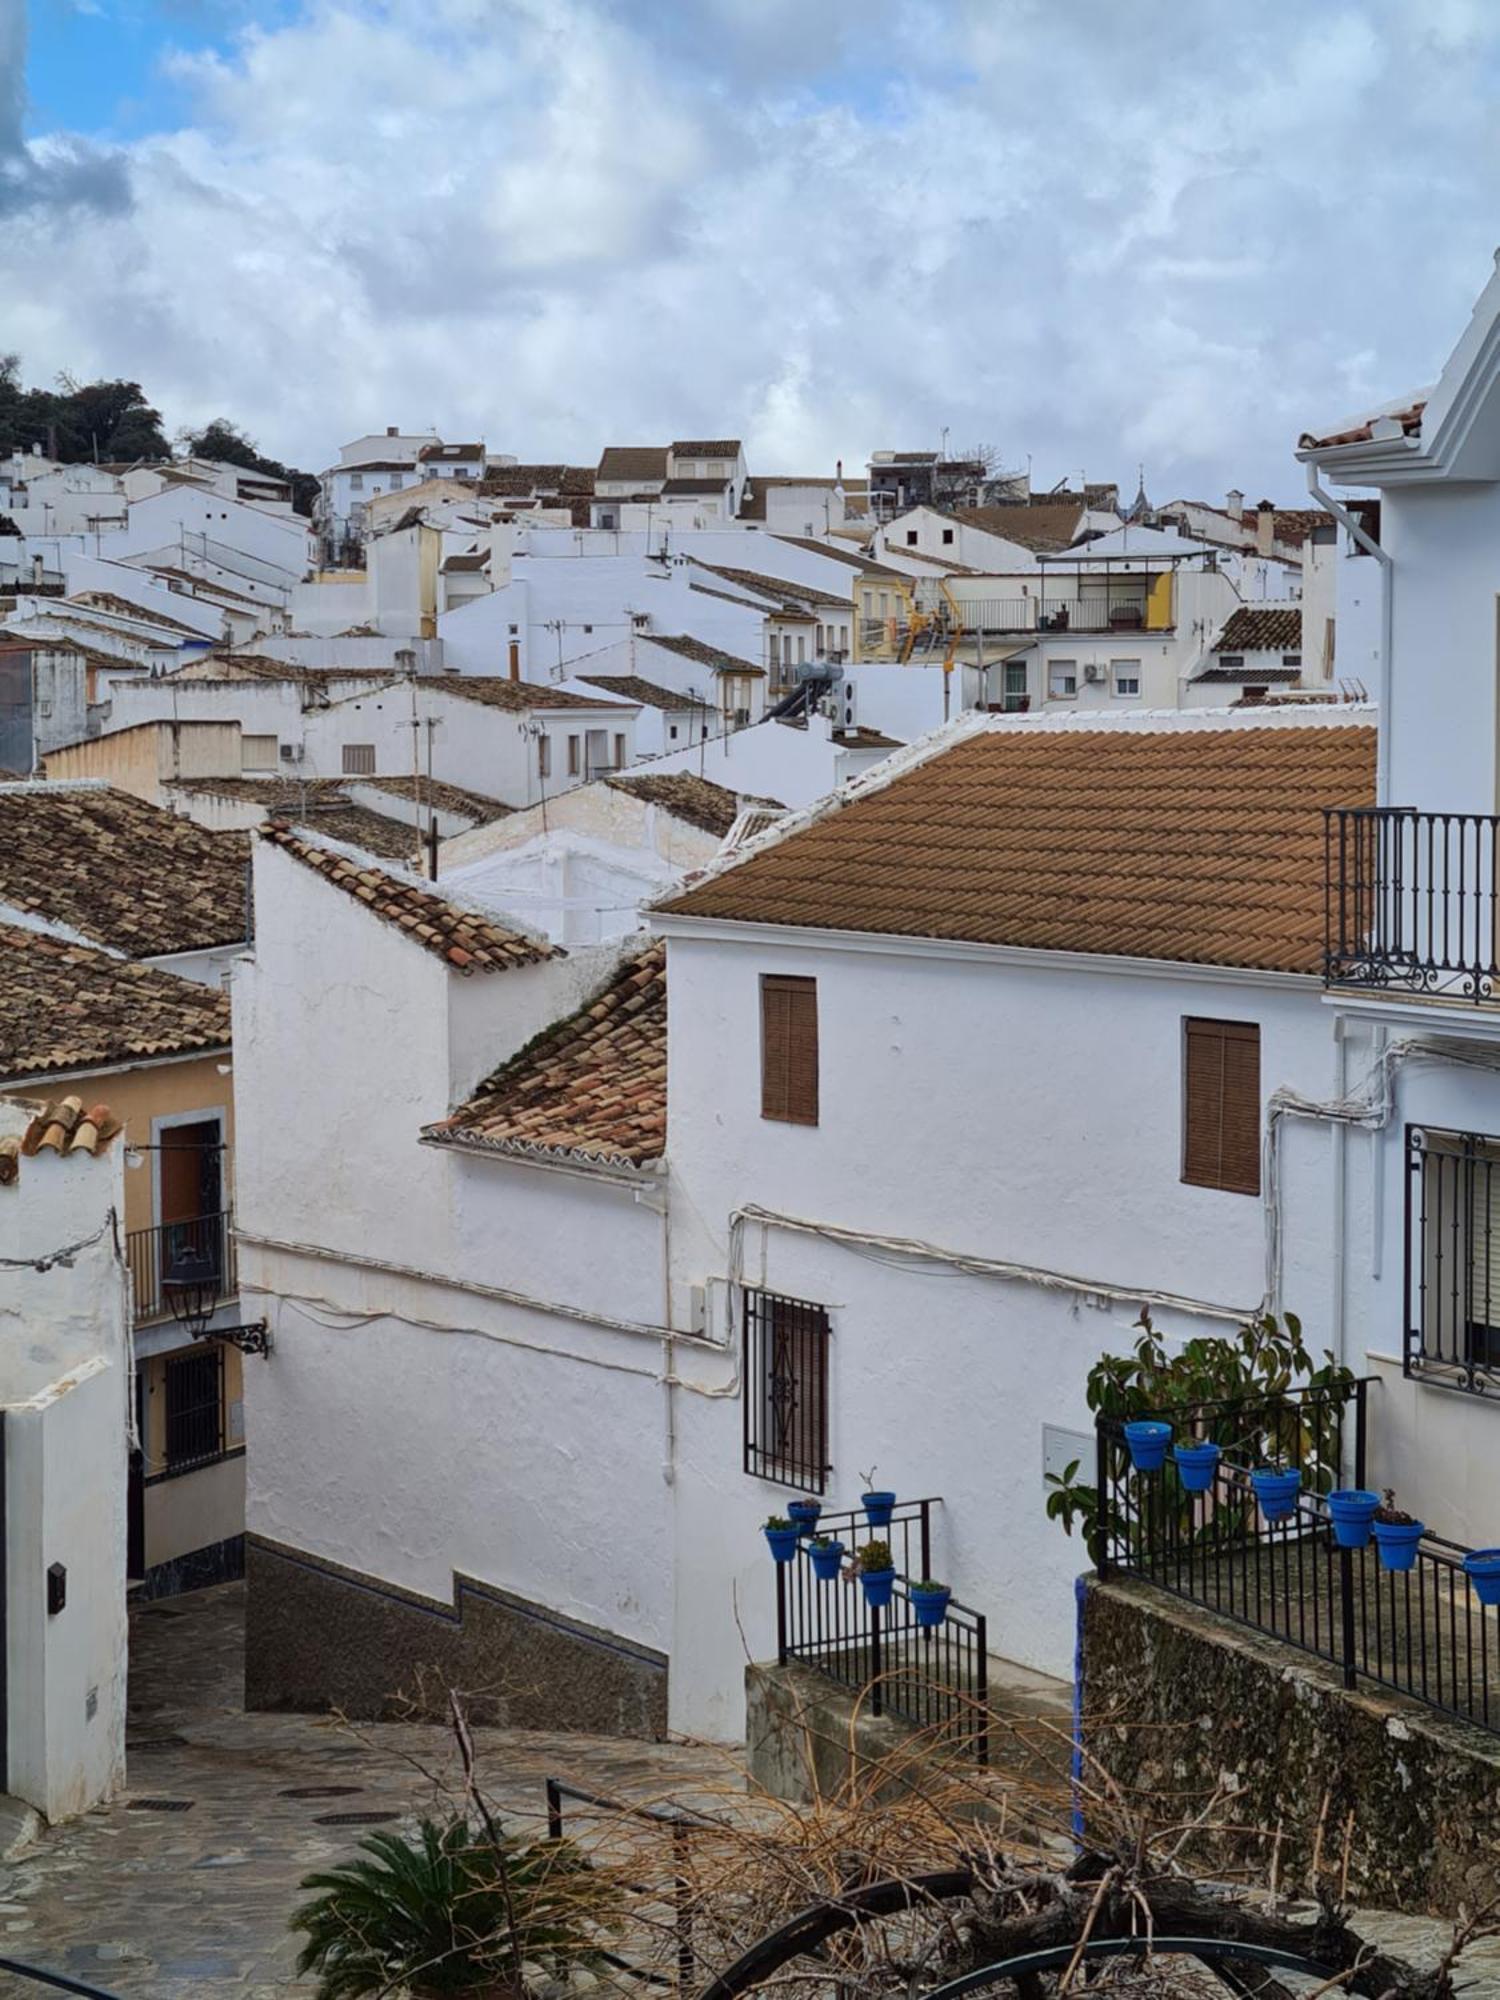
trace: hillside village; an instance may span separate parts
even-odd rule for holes
[[[1071,485],[928,449],[764,477],[733,436],[605,446],[588,466],[392,427],[339,446],[306,516],[287,481],[207,457],[60,463],[38,438],[0,462],[0,1268],[31,1338],[5,1347],[7,1792],[57,1826],[139,1789],[126,1712],[139,1616],[242,1579],[248,1711],[444,1719],[444,1689],[466,1689],[476,1725],[731,1750],[774,1792],[791,1688],[874,1707],[919,1727],[940,1712],[987,1765],[989,1709],[1012,1699],[1113,1750],[1132,1784],[1224,1784],[1260,1825],[1306,1808],[1340,1828],[1367,1771],[1343,1872],[1364,1901],[1446,1916],[1470,1875],[1493,1893],[1500,1651],[1484,1557],[1500,1535],[1500,804],[1494,644],[1500,502],[1500,277],[1491,277],[1431,389],[1350,418],[1309,408],[1278,498],[1148,496],[1145,480]],[[1333,1501],[1391,1488],[1417,1529],[1406,1568],[1341,1535]],[[1123,1421],[1160,1418],[1200,1350],[1251,1329],[1238,1364],[1204,1362],[1161,1472]],[[1130,1396],[1090,1395],[1091,1370],[1161,1341]],[[1304,1721],[1257,1735],[1241,1714],[1295,1683]],[[1087,1717],[1191,1731],[1172,1758]],[[1280,1515],[1252,1479],[1296,1475]]]

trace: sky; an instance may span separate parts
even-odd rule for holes
[[[0,352],[18,350],[27,382],[106,375],[140,379],[172,430],[227,415],[276,457],[319,471],[345,440],[392,423],[535,460],[593,463],[603,445],[738,434],[754,473],[860,469],[871,450],[987,446],[1042,487],[1087,475],[1133,489],[1142,464],[1151,498],[1300,497],[1297,433],[1433,380],[1487,277],[1500,232],[1500,4],[1495,0],[727,0],[29,0],[0,0]]]

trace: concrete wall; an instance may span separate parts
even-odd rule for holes
[[[143,723],[84,740],[46,754],[46,772],[49,779],[102,778],[117,788],[158,806],[167,802],[163,788],[174,779],[241,775],[241,725],[234,719],[208,721]]]

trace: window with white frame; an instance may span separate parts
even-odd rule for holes
[[[1111,660],[1110,667],[1111,691],[1114,696],[1122,698],[1139,698],[1141,691],[1141,663],[1138,659],[1130,660]]]
[[[1050,699],[1063,699],[1076,697],[1078,685],[1077,660],[1052,660],[1048,667],[1048,693]]]

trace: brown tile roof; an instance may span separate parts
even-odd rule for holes
[[[953,518],[963,524],[1000,537],[1032,550],[1056,552],[1071,546],[1083,529],[1083,509],[1076,501],[1059,504],[998,505],[955,510]]]
[[[736,457],[741,449],[741,441],[737,439],[721,439],[717,440],[679,440],[672,443],[671,450],[674,455],[685,457],[728,458]]]
[[[261,806],[269,816],[359,847],[372,855],[395,860],[409,859],[418,844],[419,830],[410,804],[414,796],[477,826],[505,816],[513,809],[442,781],[369,775],[346,778],[293,779],[279,776],[203,778],[168,781],[173,792],[224,798]],[[351,795],[353,785],[403,803],[408,809],[388,811],[356,802]]]
[[[856,726],[839,729],[834,732],[835,740],[842,746],[848,748],[870,748],[893,749],[904,747],[902,741],[869,726]]]
[[[596,473],[596,481],[619,482],[629,480],[664,481],[668,473],[668,449],[664,447],[609,447],[602,452]]]
[[[642,1167],[663,1157],[666,1135],[667,1012],[665,946],[658,941],[625,964],[603,990],[578,1013],[550,1027],[482,1084],[476,1095],[449,1118],[423,1129],[428,1140],[527,1156],[570,1159],[597,1165]]]
[[[360,680],[374,682],[399,677],[402,671],[393,664],[363,668],[347,667],[313,667],[295,664],[264,655],[210,653],[178,670],[174,678],[184,681],[278,681],[315,686],[336,682]]]
[[[95,590],[83,592],[64,600],[61,608],[74,605],[105,611],[114,615],[177,632],[204,643],[209,636],[199,628],[154,610],[148,609],[113,593]]]
[[[431,802],[438,810],[469,818],[479,825],[507,816],[515,809],[500,801],[448,782],[423,776],[367,775],[347,778],[341,781],[344,785],[370,789],[407,801]]]
[[[1308,509],[1273,509],[1273,537],[1283,542],[1300,544],[1320,528],[1331,528],[1335,526],[1334,518],[1324,508]]]
[[[796,832],[659,905],[664,912],[689,916],[1312,973],[1322,969],[1324,807],[1374,803],[1375,729],[1363,724],[1283,725],[1170,730],[1046,728],[997,724],[978,730],[888,781],[832,806]]]
[[[86,781],[0,788],[0,905],[66,928],[131,958],[148,958],[230,944],[245,938],[246,843],[243,834],[211,832],[176,814],[99,783]]]
[[[105,1068],[150,1058],[202,1053],[227,1047],[231,1041],[228,993],[139,962],[14,925],[0,923],[0,1080],[50,1073]]]
[[[726,479],[675,477],[665,481],[662,491],[664,496],[690,497],[697,495],[718,495],[724,493],[729,483]]]
[[[526,936],[418,884],[378,868],[362,866],[357,858],[311,842],[282,822],[272,822],[258,830],[258,837],[270,842],[465,975],[478,971],[498,971],[565,955],[547,941]]]
[[[905,578],[906,574],[854,551],[837,548],[814,539],[779,535],[772,538],[826,557],[858,570],[861,574]]]
[[[451,555],[444,560],[442,567],[443,573],[474,572],[483,571],[490,559],[490,552],[485,550]]]
[[[1299,450],[1326,448],[1371,441],[1375,422],[1389,420],[1398,424],[1403,435],[1410,435],[1420,430],[1428,396],[1424,394],[1399,407],[1376,411],[1339,431],[1325,434],[1303,433],[1299,439]]]
[[[420,461],[439,461],[483,457],[484,450],[482,443],[434,443],[423,447],[418,455]]]
[[[588,709],[596,712],[608,708],[618,708],[620,704],[593,700],[547,685],[487,675],[422,675],[421,686],[453,697],[512,712],[524,712],[540,709]]]
[[[1302,627],[1300,608],[1240,607],[1233,612],[1215,642],[1213,650],[1220,653],[1240,653],[1257,650],[1298,651],[1301,645]]]
[[[727,834],[739,811],[740,799],[734,792],[690,773],[670,773],[607,777],[605,781],[610,787],[665,810],[680,819],[720,838]]]
[[[784,603],[797,605],[824,604],[846,610],[851,608],[851,600],[820,588],[746,569],[705,563],[696,565],[725,580],[762,595],[773,597]]]
[[[652,632],[641,636],[646,643],[662,648],[714,671],[732,674],[760,674],[765,671],[754,663],[687,635],[669,635]]]
[[[673,711],[688,709],[706,710],[710,706],[697,697],[664,687],[635,675],[590,675],[577,676],[584,682],[644,706]]]
[[[33,1114],[22,1136],[0,1141],[0,1185],[13,1184],[18,1177],[19,1160],[49,1150],[65,1156],[97,1156],[125,1128],[106,1103],[95,1103],[86,1107],[83,1099],[73,1095],[39,1103],[32,1107]]]

